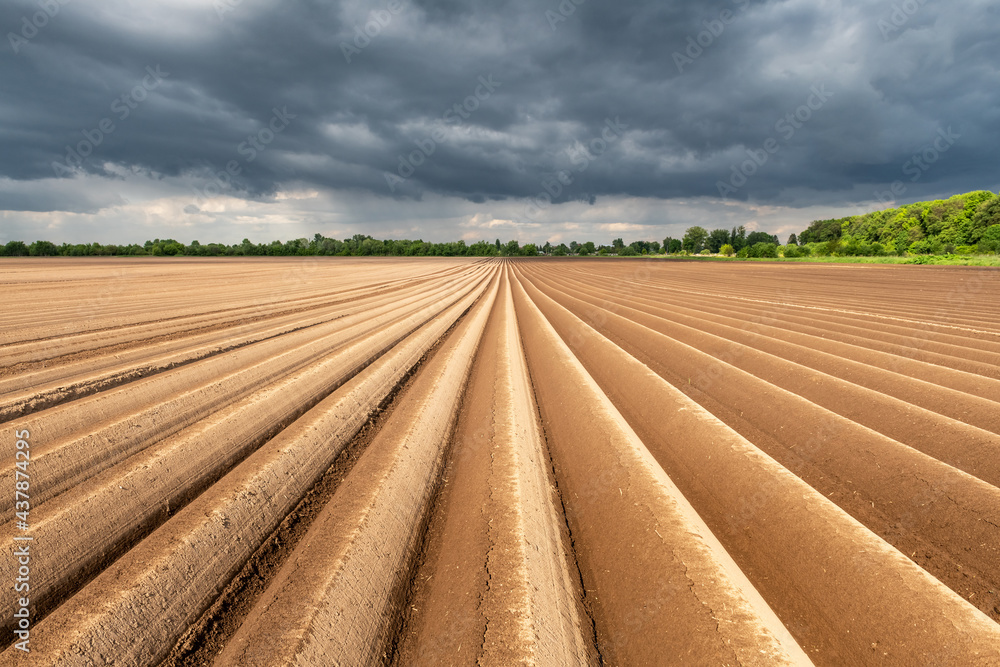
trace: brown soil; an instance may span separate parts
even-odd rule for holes
[[[1000,663],[1000,306],[1000,271],[961,267],[711,264],[649,260],[516,260],[287,258],[158,260],[33,258],[0,262],[4,317],[0,323],[0,418],[11,445],[0,450],[7,497],[14,498],[14,429],[31,431],[31,655],[12,647],[13,597],[1,599],[2,664],[413,664],[761,664],[996,665]],[[5,541],[2,571],[12,581],[15,548]],[[20,533],[8,512],[2,534]]]

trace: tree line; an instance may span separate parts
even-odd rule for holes
[[[454,242],[434,243],[421,240],[380,240],[369,235],[357,234],[351,238],[342,240],[326,237],[318,233],[311,239],[301,238],[283,242],[279,240],[268,243],[254,243],[247,239],[238,244],[229,245],[217,243],[203,244],[196,240],[187,245],[172,238],[148,240],[143,244],[57,244],[47,241],[36,241],[30,244],[19,241],[12,241],[0,247],[0,256],[284,256],[424,256],[505,257],[546,255],[559,256],[617,255],[622,256],[660,253],[660,242],[636,241],[626,245],[621,238],[615,239],[611,245],[598,245],[590,241],[540,245],[529,243],[521,245],[516,239],[503,243],[498,238],[493,243],[484,240],[469,245],[463,240]]]
[[[835,219],[814,221],[798,236],[798,242],[832,255],[860,256],[871,255],[922,255],[992,253],[1000,252],[1000,197],[989,191],[980,190],[952,196],[948,199],[918,202],[904,206]]]
[[[142,244],[57,244],[47,241],[11,241],[0,247],[0,256],[271,256],[331,255],[336,256],[454,256],[477,257],[502,256],[632,256],[662,254],[718,254],[741,257],[861,256],[995,253],[1000,251],[1000,197],[989,191],[974,191],[941,200],[919,202],[901,207],[835,219],[814,221],[798,235],[792,233],[783,247],[777,236],[761,231],[746,232],[745,226],[708,230],[700,226],[689,227],[681,239],[668,237],[660,241],[634,241],[627,244],[619,237],[609,245],[598,245],[591,241],[540,245],[532,243],[521,245],[517,240],[488,242],[484,240],[467,245],[465,241],[434,243],[421,240],[380,240],[360,233],[342,241],[317,234],[311,239],[303,238],[259,244],[246,239],[238,244],[201,243],[195,239],[188,245],[173,239],[151,239]]]
[[[706,230],[699,226],[688,228],[679,243],[669,246],[687,254],[718,254],[742,257],[865,256],[967,254],[1000,252],[1000,198],[989,191],[975,191],[940,200],[918,202],[905,206],[835,219],[814,221],[798,235],[792,233],[783,247],[778,237],[764,232],[746,233],[744,228]]]
[[[721,254],[729,256],[750,257],[777,257],[778,237],[762,231],[753,231],[748,233],[744,226],[733,227],[732,229],[716,229],[709,231],[699,225],[687,229],[682,239],[676,242],[671,240],[669,246],[672,252],[682,252],[688,254]]]

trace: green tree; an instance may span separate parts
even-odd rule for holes
[[[982,239],[986,231],[991,227],[1000,224],[1000,197],[995,196],[979,204],[971,220],[971,227],[964,241],[970,243],[976,243]]]
[[[721,247],[719,252],[723,255],[728,257],[729,256],[733,256],[736,252],[732,245],[727,243]]]
[[[788,245],[792,245],[796,246],[798,245],[798,241],[795,233],[792,233],[789,237],[787,243]]]
[[[729,243],[730,232],[724,229],[714,229],[709,234],[706,244],[708,249],[713,253],[718,253],[723,245]]]
[[[632,242],[628,246],[637,254],[649,254],[653,248],[653,242],[641,240]]]
[[[511,240],[503,247],[501,255],[509,257],[517,256],[521,254],[521,250],[519,244],[517,240]]]
[[[240,245],[240,251],[243,256],[253,256],[266,254],[265,253],[264,247],[253,243],[246,238],[244,238]]]
[[[736,251],[739,251],[747,245],[746,238],[746,230],[744,226],[740,225],[740,226],[732,228],[730,235],[729,243],[733,246]]]
[[[29,254],[32,256],[54,256],[58,255],[58,249],[56,245],[48,241],[42,241],[41,240],[33,242],[29,247]]]
[[[980,239],[977,247],[980,252],[993,253],[1000,252],[1000,224],[993,224],[984,231]]]
[[[839,239],[842,233],[843,219],[831,219],[829,220],[820,220],[812,222],[807,229],[800,234],[798,239],[800,243],[821,242]]]
[[[703,228],[699,226],[694,226],[687,229],[683,238],[682,243],[683,249],[693,253],[699,253],[704,246],[708,238],[708,232]]]
[[[746,239],[747,245],[752,246],[758,243],[775,243],[774,237],[768,233],[760,231],[754,231],[749,234]]]
[[[29,256],[29,249],[23,241],[10,241],[4,245],[0,254],[10,257],[19,256]]]
[[[488,256],[495,252],[493,245],[485,241],[480,241],[469,246],[467,253],[472,256]]]

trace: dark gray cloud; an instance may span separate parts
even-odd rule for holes
[[[869,200],[897,179],[907,183],[906,199],[1000,185],[1000,14],[992,2],[933,3],[920,0],[861,2],[718,0],[710,2],[377,0],[366,2],[196,0],[12,0],[0,5],[5,51],[0,59],[0,180],[0,210],[85,213],[116,206],[114,187],[36,187],[40,181],[132,183],[141,178],[146,197],[187,197],[184,215],[204,215],[218,194],[267,203],[293,188],[374,201],[382,197],[428,207],[449,197],[479,205],[506,201],[514,223],[553,224],[553,202],[720,197],[757,206],[834,206]]]

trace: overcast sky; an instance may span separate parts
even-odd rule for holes
[[[995,1],[718,0],[707,2],[633,2],[629,0],[386,0],[331,2],[315,0],[3,0],[0,21],[5,37],[0,56],[0,241],[141,242],[150,237],[230,242],[355,234],[430,240],[516,238],[522,242],[659,239],[698,224],[710,229],[741,224],[782,235],[802,230],[809,221],[976,189],[1000,190],[1000,9]]]

